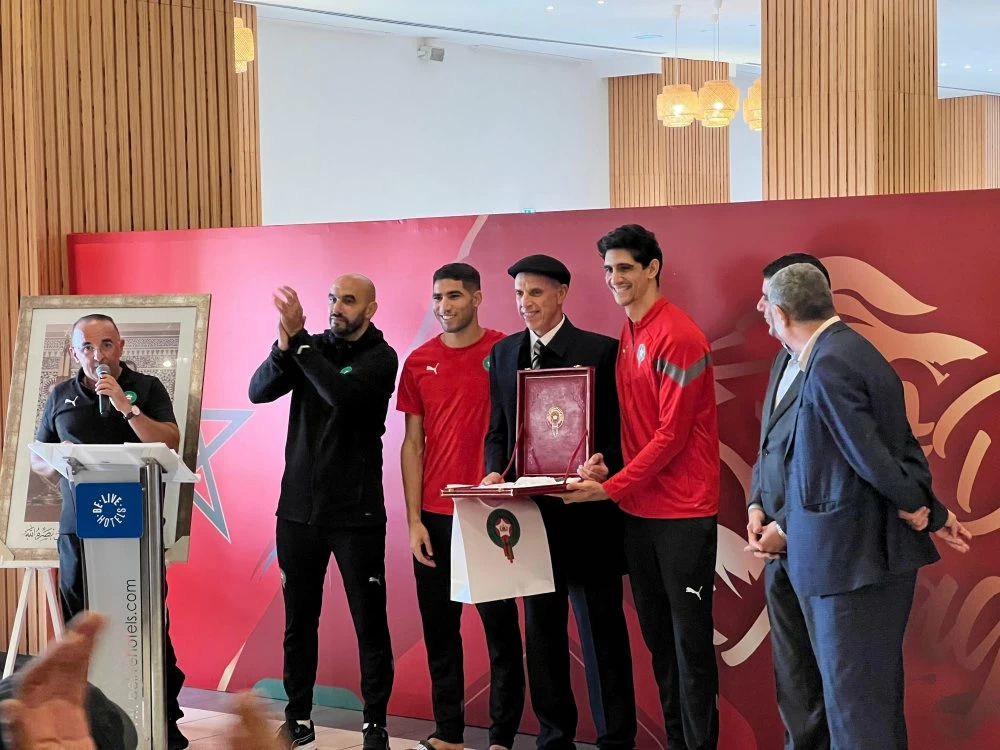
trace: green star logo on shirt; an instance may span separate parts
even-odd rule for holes
[[[137,398],[137,394],[133,391],[129,390],[124,392],[124,394],[127,398],[130,404],[135,404]]]
[[[345,374],[345,375],[351,372],[352,372],[353,368],[350,366],[346,366],[340,370],[340,374]]]
[[[485,370],[489,371],[490,369],[490,358],[488,355],[483,361],[483,366]]]

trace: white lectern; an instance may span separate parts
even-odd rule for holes
[[[32,443],[29,447],[70,482],[76,500],[77,534],[82,540],[86,608],[107,615],[109,625],[94,651],[89,672],[89,679],[134,720],[142,749],[167,747],[164,687],[164,557],[162,523],[162,482],[196,482],[199,476],[187,468],[177,454],[162,443],[96,445]]]

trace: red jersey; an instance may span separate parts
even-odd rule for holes
[[[628,514],[648,518],[692,518],[713,516],[718,512],[720,488],[720,460],[714,378],[709,344],[704,334],[686,313],[662,297],[638,323],[625,322],[615,371],[621,408],[621,435],[625,468],[603,484],[605,490]]]
[[[423,416],[424,438],[422,510],[451,515],[454,509],[453,499],[440,497],[444,485],[461,483],[476,484],[484,477],[484,445],[490,417],[489,357],[493,344],[505,337],[503,333],[488,329],[480,340],[468,347],[454,348],[445,345],[438,336],[415,349],[404,362],[397,398],[397,410],[409,414]]]

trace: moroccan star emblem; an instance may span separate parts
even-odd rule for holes
[[[204,437],[204,431],[200,431],[196,471],[200,472],[203,480],[195,487],[194,504],[223,537],[227,542],[231,541],[226,521],[223,503],[214,474],[211,459],[250,418],[255,413],[251,410],[223,410],[203,409],[202,414],[202,426],[207,422],[225,422],[225,427],[206,444]]]

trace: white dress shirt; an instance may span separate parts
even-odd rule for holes
[[[531,365],[532,369],[537,369],[536,362],[540,353],[541,347],[547,346],[552,340],[567,320],[564,314],[559,323],[553,328],[542,336],[537,335],[534,331],[529,330],[531,345]]]

